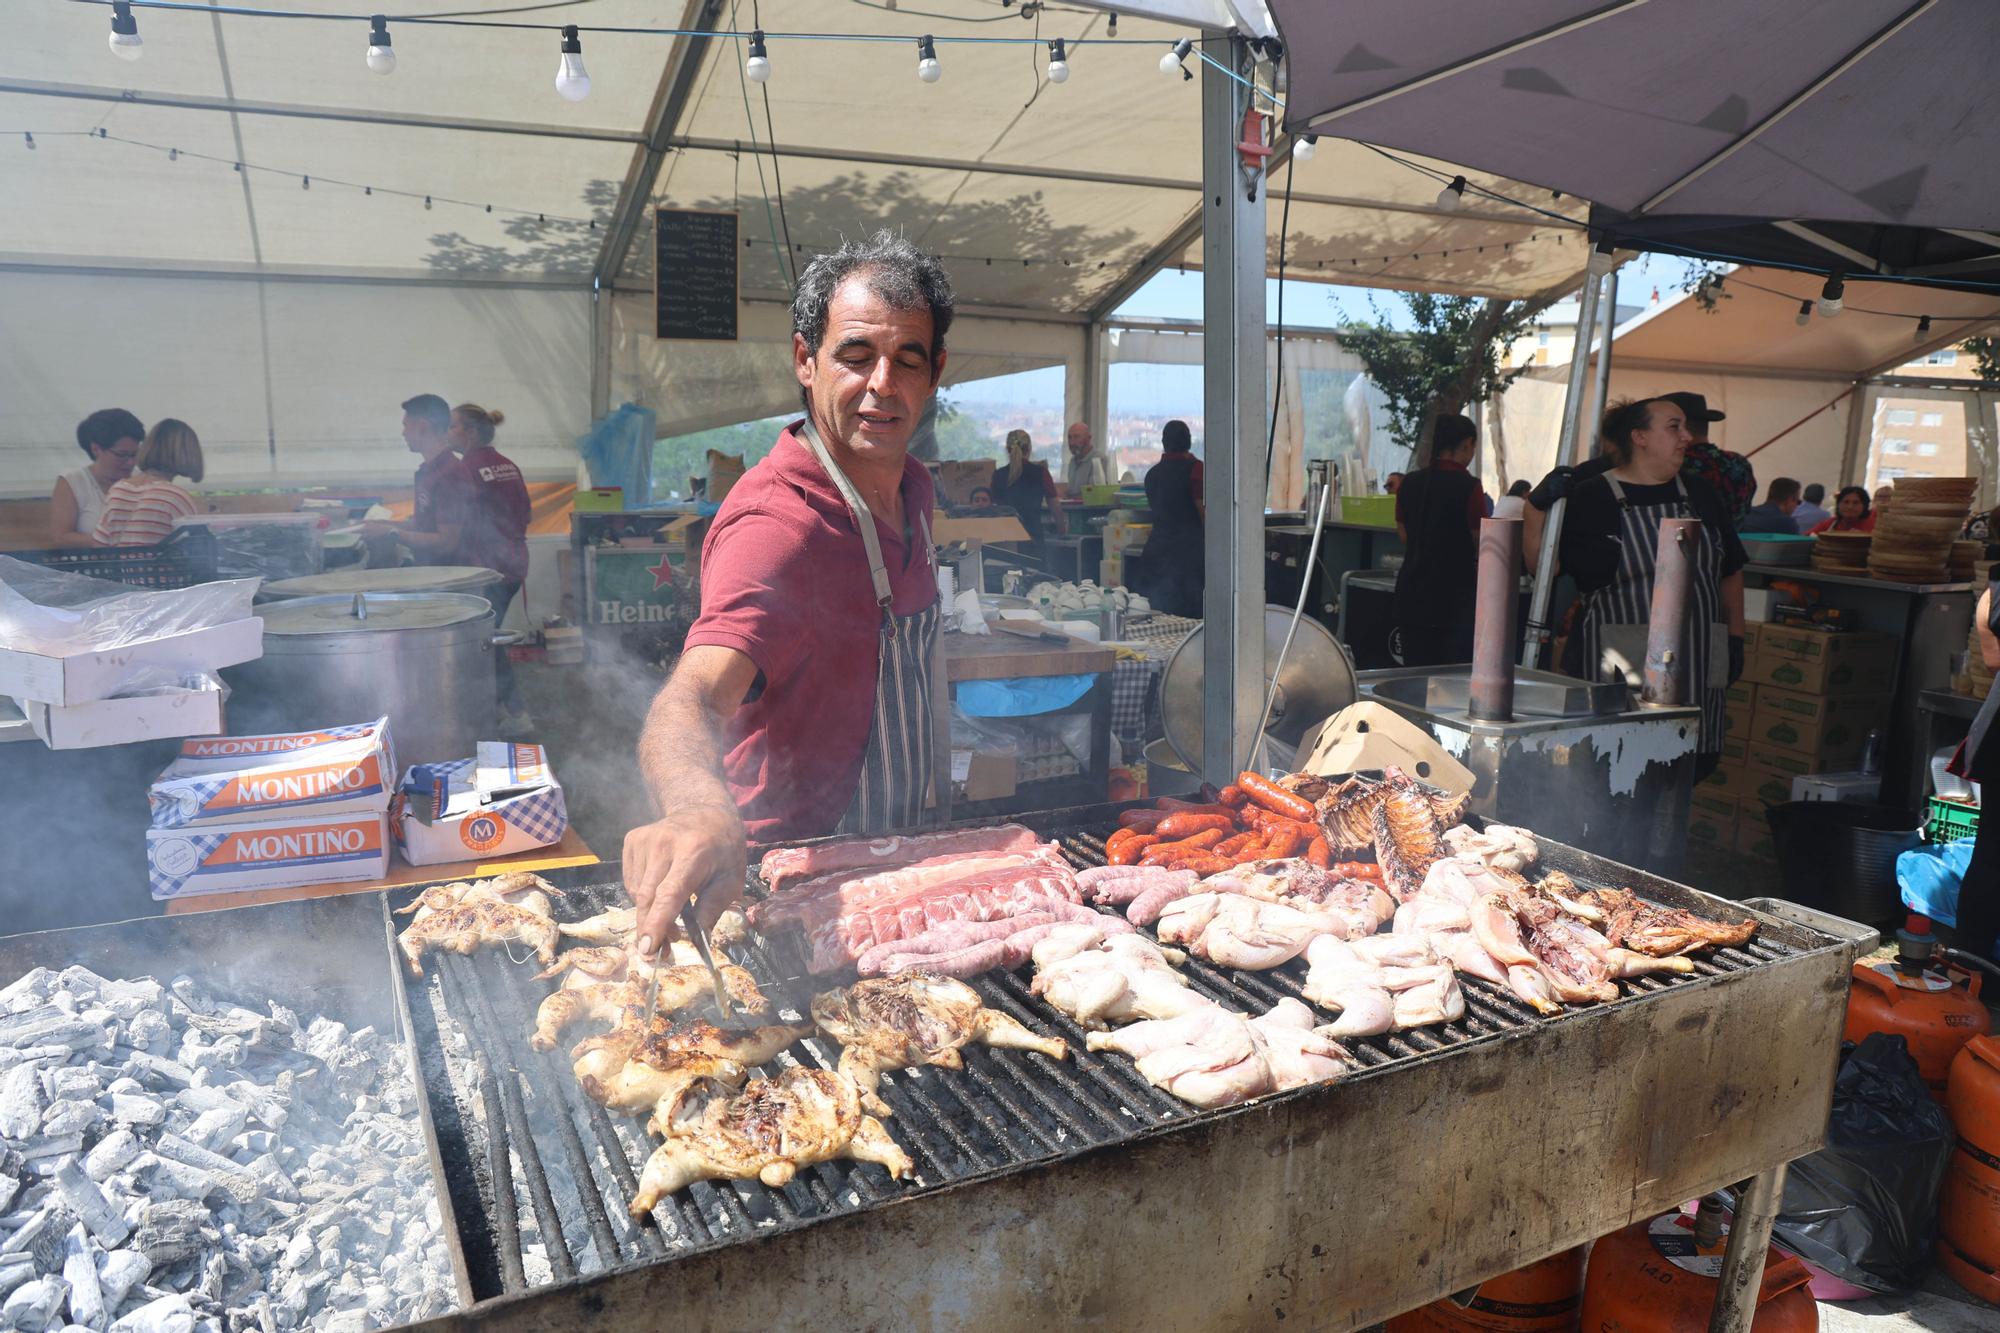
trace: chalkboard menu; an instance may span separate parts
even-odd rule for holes
[[[738,337],[739,243],[737,213],[658,208],[655,227],[656,337],[664,340],[735,341]]]

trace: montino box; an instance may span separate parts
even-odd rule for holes
[[[372,880],[385,874],[390,851],[386,815],[379,811],[328,814],[304,812],[289,820],[208,824],[193,827],[149,830],[146,836],[151,894],[157,900],[216,893]]]
[[[184,741],[173,763],[162,776],[234,770],[284,757],[303,756],[358,741],[379,743],[389,748],[387,716],[368,723],[338,726],[309,731],[248,736],[211,736]]]
[[[309,810],[312,816],[365,811],[379,814],[387,809],[395,780],[386,719],[362,729],[362,734],[292,748],[265,746],[255,753],[233,757],[231,767],[219,767],[203,754],[170,765],[149,789],[153,828],[164,829],[223,822],[289,820]],[[272,742],[273,737],[248,738]]]

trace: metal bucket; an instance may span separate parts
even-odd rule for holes
[[[354,596],[299,597],[259,607],[265,619],[264,657],[226,672],[235,692],[229,702],[230,730],[237,735],[308,729],[388,718],[399,765],[471,758],[478,740],[496,738],[498,719],[494,625],[491,605],[483,597],[444,593],[370,594]]]
[[[1911,810],[1844,802],[1800,801],[1766,806],[1786,895],[1791,901],[1867,924],[1897,919],[1903,912],[1896,875],[1896,857],[1920,844],[1919,819]]]
[[[1149,796],[1180,795],[1197,792],[1201,785],[1200,777],[1188,769],[1165,739],[1161,738],[1148,743],[1143,749]]]

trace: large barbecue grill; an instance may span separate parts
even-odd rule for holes
[[[1310,1327],[1358,1327],[1782,1163],[1819,1146],[1832,1087],[1851,946],[1768,916],[1751,944],[1698,958],[1693,975],[1622,981],[1620,1000],[1543,1019],[1504,991],[1461,976],[1468,1013],[1453,1024],[1345,1043],[1365,1067],[1343,1078],[1228,1109],[1201,1112],[1148,1085],[1125,1057],[1086,1051],[1083,1030],[1030,995],[1024,977],[995,971],[972,981],[986,1004],[1070,1043],[1070,1059],[968,1046],[965,1070],[907,1069],[884,1077],[890,1132],[917,1163],[912,1180],[846,1161],[819,1165],[777,1190],[752,1181],[698,1183],[663,1201],[651,1224],[634,1224],[624,1209],[651,1145],[638,1119],[610,1114],[582,1095],[564,1053],[530,1049],[533,1012],[549,986],[495,952],[430,960],[434,981],[398,983],[427,1101],[427,1123],[472,1310],[444,1321],[493,1327],[654,1326],[665,1310],[689,1326],[1042,1326],[1053,1320],[1162,1327],[1259,1327],[1297,1315]],[[1696,891],[1545,841],[1544,866],[1710,916],[1722,905]],[[1304,961],[1262,973],[1219,968],[1191,958],[1183,969],[1197,990],[1252,1013],[1302,991]],[[557,875],[565,919],[624,901],[594,866]],[[787,945],[751,943],[731,951],[760,981],[801,975]],[[1045,831],[1080,865],[1102,864],[1102,842],[1086,823]],[[795,1043],[777,1062],[832,1068],[840,1048],[820,1036]]]

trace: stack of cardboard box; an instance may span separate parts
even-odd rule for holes
[[[1698,788],[1691,837],[1719,842],[1727,831],[1725,802],[1736,802],[1733,846],[1748,855],[1774,856],[1763,805],[1790,801],[1796,776],[1855,768],[1870,730],[1886,725],[1900,640],[1890,635],[1777,624],[1753,624],[1748,627],[1745,678],[1730,690],[1723,764]]]

